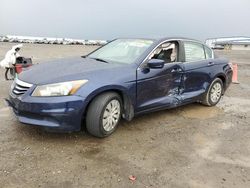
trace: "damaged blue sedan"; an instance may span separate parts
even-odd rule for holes
[[[225,59],[215,58],[212,50],[207,46],[195,40],[180,38],[165,38],[161,39],[118,39],[114,40],[94,51],[86,56],[81,56],[74,58],[58,60],[54,62],[42,63],[34,66],[20,74],[18,78],[12,84],[8,101],[19,121],[23,123],[41,126],[50,131],[64,131],[68,132],[79,131],[84,124],[88,132],[97,137],[105,137],[111,135],[116,129],[121,117],[129,121],[135,116],[141,114],[180,106],[189,103],[198,102],[208,106],[213,106],[218,103],[231,82],[232,78],[232,71],[230,63]]]

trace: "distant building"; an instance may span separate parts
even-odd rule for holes
[[[220,45],[218,46],[222,46],[225,48],[223,49],[230,50],[250,50],[250,40],[246,41],[234,41],[222,42],[218,42],[217,41],[216,46]]]
[[[205,43],[209,46],[214,49],[218,49],[235,50],[250,50],[250,37],[225,37],[221,38],[213,38],[207,39]]]

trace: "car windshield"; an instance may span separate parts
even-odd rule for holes
[[[106,62],[115,62],[119,63],[128,64],[132,63],[145,52],[148,47],[153,43],[153,40],[133,39],[118,39],[111,42],[99,49],[89,55],[88,57],[91,58]]]

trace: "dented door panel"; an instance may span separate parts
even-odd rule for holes
[[[181,96],[184,104],[185,103],[186,103],[197,100],[202,95],[206,92],[206,88],[207,88],[209,84],[211,79],[210,76],[210,69],[208,69],[208,60],[200,60],[202,61],[192,62],[188,62],[183,64],[184,70],[182,87]]]
[[[141,68],[137,70],[137,111],[142,111],[157,108],[168,107],[173,106],[177,106],[179,102],[178,96],[183,72],[182,63],[169,63],[165,64],[164,68],[160,69],[153,69]]]

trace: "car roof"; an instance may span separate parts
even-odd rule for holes
[[[162,37],[164,38],[159,38],[158,41],[160,42],[170,40],[178,40],[187,41],[191,41],[200,43],[204,43],[203,42],[195,39],[183,37]]]
[[[164,41],[171,40],[175,40],[190,41],[197,42],[203,44],[204,44],[203,42],[198,40],[189,38],[181,37],[169,37],[153,38],[135,38],[131,37],[133,38],[115,38],[118,39],[133,39],[137,40],[135,39],[142,40],[151,40],[155,42],[159,42],[159,43]]]

